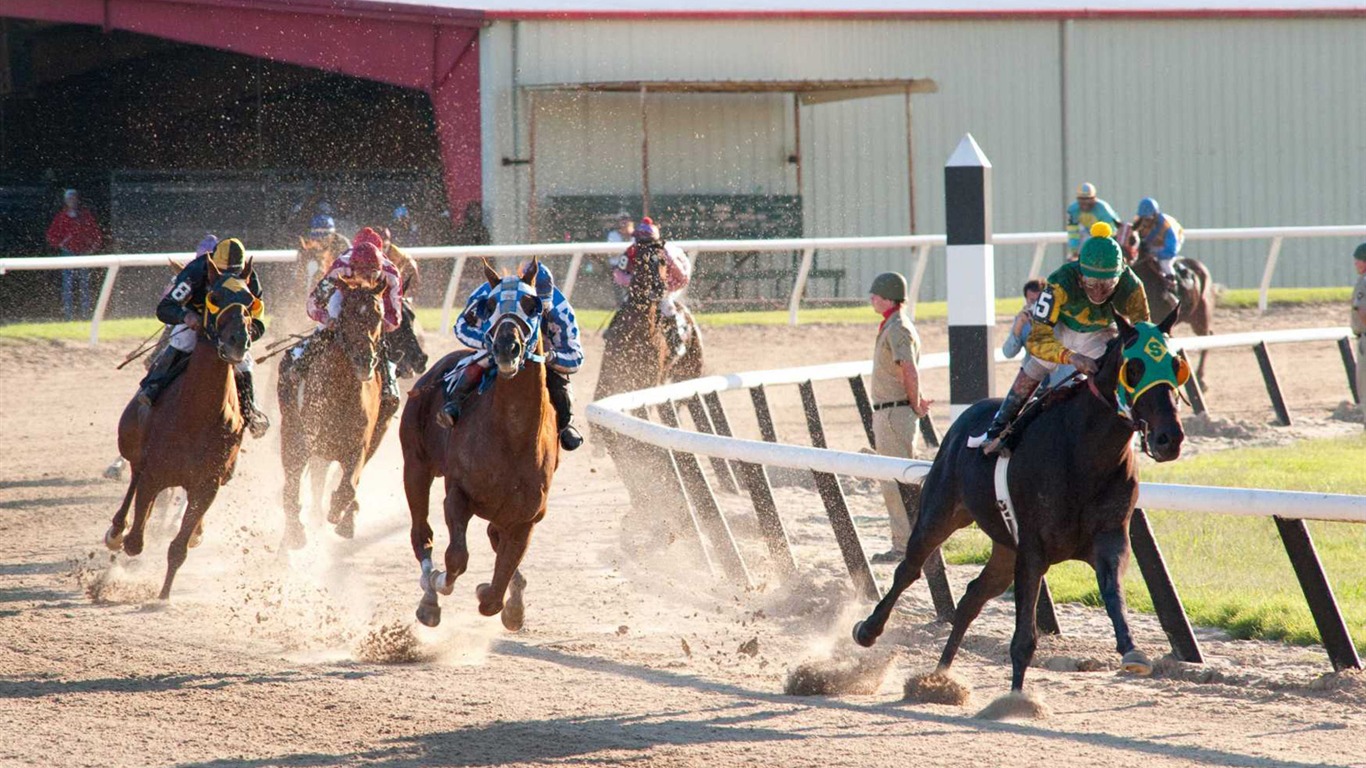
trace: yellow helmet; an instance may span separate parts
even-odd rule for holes
[[[219,242],[211,254],[210,259],[216,268],[221,272],[236,268],[241,268],[245,262],[245,248],[241,241],[235,238],[230,238]]]
[[[1076,195],[1078,199],[1094,199],[1097,197],[1097,193],[1095,185],[1089,182],[1083,182],[1077,189]]]

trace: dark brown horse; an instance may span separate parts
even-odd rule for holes
[[[667,320],[661,316],[657,305],[666,293],[666,266],[660,248],[642,248],[637,257],[637,266],[623,304],[613,316],[604,336],[605,341],[601,369],[594,396],[595,400],[619,393],[656,386],[669,380],[679,381],[702,376],[703,352],[701,336],[694,322],[683,354],[677,355],[669,349],[661,324]]]
[[[1013,442],[1006,483],[1014,506],[1013,520],[998,507],[993,478],[998,461],[964,445],[968,436],[985,431],[1001,401],[985,399],[969,408],[951,427],[922,487],[921,503],[903,562],[897,567],[893,585],[868,618],[854,627],[854,640],[867,648],[879,638],[901,593],[919,577],[926,558],[956,531],[975,522],[992,540],[992,553],[980,576],[971,583],[957,606],[950,635],[939,661],[938,672],[949,669],[967,629],[985,603],[1015,583],[1016,626],[1010,649],[1013,667],[1012,691],[1020,691],[1037,643],[1036,606],[1043,577],[1051,565],[1073,559],[1090,563],[1096,572],[1100,594],[1113,625],[1124,668],[1141,674],[1152,670],[1148,658],[1135,648],[1128,627],[1120,577],[1129,557],[1129,523],[1138,495],[1137,463],[1130,443],[1138,430],[1145,448],[1158,462],[1177,459],[1184,436],[1175,405],[1176,390],[1188,372],[1162,340],[1176,318],[1170,315],[1159,328],[1147,322],[1132,326],[1118,316],[1119,337],[1109,344],[1097,374],[1086,383],[1054,395],[1058,403],[1038,412]]]
[[[335,327],[310,340],[312,345],[320,345],[302,376],[290,376],[284,370],[278,380],[277,393],[281,417],[281,447],[284,473],[285,545],[296,550],[307,540],[299,516],[299,489],[306,465],[318,481],[333,461],[341,466],[342,482],[332,496],[327,519],[341,538],[352,538],[358,504],[355,493],[363,469],[381,442],[393,411],[381,413],[380,345],[383,328],[383,281],[341,283],[342,301],[340,315]],[[282,358],[282,368],[298,363],[288,354]],[[320,483],[315,483],[315,505],[320,504]]]
[[[252,266],[249,260],[240,275],[231,271],[220,274],[210,261],[208,265],[210,286],[207,296],[203,335],[188,360],[184,372],[173,381],[150,408],[132,400],[122,414],[118,429],[119,451],[131,467],[130,487],[105,536],[106,547],[135,557],[142,552],[149,511],[161,490],[178,486],[185,489],[188,502],[178,533],[169,545],[167,571],[159,599],[168,599],[175,574],[186,559],[187,549],[200,543],[204,516],[220,488],[232,477],[242,438],[243,424],[232,367],[243,359],[264,328],[249,315],[255,298],[248,289]],[[132,527],[124,535],[130,503],[134,512]]]
[[[1178,276],[1177,290],[1175,294],[1170,290],[1155,256],[1148,252],[1132,223],[1122,223],[1116,235],[1126,260],[1144,285],[1151,318],[1166,318],[1176,309],[1176,324],[1188,323],[1196,336],[1213,335],[1212,324],[1216,301],[1216,287],[1208,269],[1201,261],[1187,257],[1179,257],[1174,260]],[[1201,351],[1195,374],[1201,385],[1205,383],[1203,375],[1207,351]]]
[[[492,580],[476,589],[480,612],[487,617],[501,613],[502,624],[513,632],[522,626],[524,614],[523,591],[526,582],[518,569],[534,527],[545,515],[551,481],[558,464],[559,448],[555,415],[549,400],[539,332],[542,310],[533,285],[539,266],[534,260],[522,275],[500,278],[485,266],[486,276],[498,295],[516,295],[518,300],[499,303],[492,315],[487,347],[497,370],[497,381],[484,393],[469,398],[454,428],[444,429],[435,421],[444,401],[442,378],[465,353],[453,353],[436,364],[413,388],[403,412],[400,435],[404,459],[404,484],[412,520],[411,543],[422,570],[421,585],[424,593],[416,614],[427,627],[440,623],[438,593],[449,595],[468,563],[466,528],[474,515],[488,520],[488,536],[496,555]],[[428,522],[430,489],[435,477],[445,477],[445,518],[451,539],[444,558],[445,572],[433,568],[433,531]]]

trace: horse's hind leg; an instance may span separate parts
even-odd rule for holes
[[[1143,652],[1136,649],[1127,621],[1127,609],[1120,579],[1128,559],[1129,548],[1123,530],[1115,529],[1097,534],[1093,544],[1093,558],[1099,591],[1115,632],[1117,652],[1122,655],[1123,668],[1127,671],[1139,674],[1150,674],[1152,670],[1151,662]]]
[[[978,615],[987,601],[1001,594],[1010,585],[1015,573],[1015,551],[994,542],[990,558],[978,577],[969,584],[955,611],[952,630],[939,660],[938,669],[945,670],[951,666],[968,627]]]
[[[287,425],[282,423],[281,436],[281,454],[284,476],[283,499],[284,523],[283,544],[286,548],[296,550],[305,546],[307,538],[300,517],[301,512],[300,491],[302,483],[302,475],[307,464],[307,451],[303,437],[292,424]]]
[[[965,510],[944,508],[948,505],[938,498],[938,494],[933,494],[922,503],[920,516],[909,540],[905,557],[896,569],[893,584],[866,619],[856,624],[853,635],[856,642],[865,647],[871,647],[882,633],[901,594],[921,576],[921,569],[931,553],[937,548],[955,531],[969,524],[972,520]]]
[[[167,560],[167,571],[159,599],[168,600],[170,595],[171,587],[177,572],[186,559],[190,540],[201,530],[202,519],[216,496],[218,489],[217,484],[211,482],[192,489],[187,489],[188,504],[178,533],[169,546]]]
[[[335,531],[341,538],[350,539],[354,537],[355,525],[355,516],[358,511],[357,490],[363,465],[364,451],[358,447],[352,456],[341,462],[342,472],[341,482],[332,496],[328,520],[335,525]]]
[[[494,572],[490,583],[480,585],[476,590],[480,613],[486,616],[494,616],[505,609],[505,596],[511,583],[515,580],[521,583],[516,592],[520,610],[521,592],[525,582],[518,572],[518,567],[528,547],[532,524],[527,523],[504,529],[498,528],[491,524],[489,530],[490,540],[496,552]],[[520,629],[522,616],[512,616],[516,621],[503,620],[508,629]],[[512,622],[516,626],[508,626]]]

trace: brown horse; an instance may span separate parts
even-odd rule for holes
[[[285,545],[293,549],[301,548],[307,540],[300,519],[299,489],[305,466],[318,482],[334,461],[342,466],[342,482],[333,495],[327,519],[341,538],[354,537],[354,518],[358,509],[356,490],[363,468],[380,444],[393,411],[381,412],[380,347],[383,328],[383,282],[372,280],[341,284],[342,308],[335,329],[323,332],[310,343],[320,345],[302,376],[290,376],[284,369],[278,379],[277,394],[281,417],[281,447],[284,473]],[[321,504],[321,482],[314,483],[314,505]],[[282,360],[282,369],[298,363],[287,354]]]
[[[1212,323],[1216,300],[1216,288],[1208,268],[1201,262],[1193,258],[1179,257],[1174,261],[1178,276],[1177,290],[1175,294],[1169,289],[1157,260],[1142,243],[1140,236],[1131,223],[1122,223],[1116,234],[1126,261],[1144,285],[1151,318],[1166,318],[1176,309],[1176,324],[1188,323],[1197,337],[1213,335]],[[1203,372],[1208,351],[1202,351],[1195,372],[1196,379],[1204,386]]]
[[[701,337],[694,322],[683,354],[677,355],[667,347],[658,306],[666,291],[666,267],[659,249],[642,249],[637,258],[637,266],[622,307],[615,313],[604,335],[605,344],[601,370],[594,396],[595,400],[619,393],[656,386],[669,380],[679,381],[699,377],[703,367],[703,353]]]
[[[327,274],[335,259],[351,246],[347,238],[335,233],[330,233],[320,238],[298,238],[299,246],[287,288],[282,293],[285,299],[296,306],[303,303],[322,277]],[[288,325],[276,329],[288,332],[297,331],[307,326],[296,315],[281,319]]]
[[[232,367],[245,357],[252,342],[265,329],[248,314],[255,298],[247,288],[253,267],[249,260],[240,275],[232,271],[220,274],[211,261],[208,266],[210,287],[206,298],[205,337],[194,349],[182,374],[173,381],[150,409],[133,399],[124,410],[118,426],[119,451],[131,467],[130,485],[105,537],[105,545],[133,557],[141,553],[149,511],[161,490],[178,486],[185,489],[188,502],[180,527],[169,547],[167,571],[159,599],[168,600],[174,576],[187,557],[187,549],[200,543],[204,516],[220,488],[232,477],[242,438],[243,424]],[[124,534],[131,502],[135,516],[131,528]]]
[[[559,446],[555,415],[548,396],[539,330],[542,309],[534,287],[539,265],[534,259],[522,275],[502,278],[485,266],[486,277],[500,295],[517,295],[517,300],[498,303],[491,320],[487,344],[499,378],[489,391],[468,400],[454,428],[442,429],[435,420],[444,400],[442,378],[466,352],[451,353],[423,376],[411,391],[402,416],[400,436],[404,458],[404,484],[412,520],[411,543],[422,570],[420,582],[424,593],[416,613],[423,625],[434,626],[441,621],[437,593],[448,595],[469,561],[465,530],[474,514],[488,520],[488,535],[496,556],[492,580],[476,589],[481,615],[500,614],[503,625],[514,632],[522,626],[524,613],[523,592],[526,582],[518,568],[528,546],[533,527],[545,514],[551,481],[559,461]],[[432,480],[445,477],[445,517],[451,539],[445,554],[445,572],[433,569],[433,532],[427,520]]]

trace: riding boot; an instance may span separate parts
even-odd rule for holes
[[[446,399],[441,409],[436,415],[436,419],[439,425],[448,429],[454,426],[458,419],[465,402],[474,392],[483,376],[484,368],[477,363],[471,363],[464,369],[460,378],[451,388],[446,390]]]
[[[574,451],[582,445],[583,438],[579,431],[572,425],[573,413],[573,394],[570,380],[568,376],[552,369],[547,368],[546,379],[549,398],[556,413],[556,423],[561,447],[567,451]]]
[[[157,357],[140,383],[137,399],[141,405],[150,407],[174,377],[173,372],[179,362],[189,354],[168,345]]]
[[[396,367],[387,357],[382,349],[380,358],[377,364],[381,382],[381,393],[380,420],[382,421],[397,414],[400,403],[400,393],[396,373]]]
[[[259,439],[265,435],[270,425],[269,417],[256,406],[253,382],[251,371],[239,371],[234,374],[241,413],[245,423],[254,438]]]
[[[1006,394],[993,419],[991,424],[983,435],[970,437],[966,443],[969,448],[980,446],[984,454],[989,456],[998,453],[1002,447],[1003,437],[1029,398],[1037,388],[1038,383],[1021,371],[1011,388]]]

